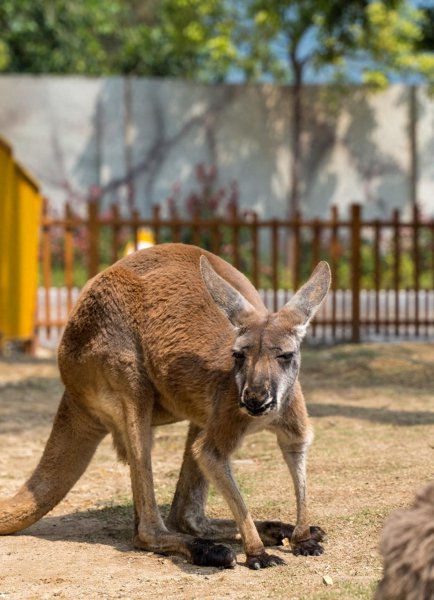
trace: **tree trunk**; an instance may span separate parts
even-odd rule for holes
[[[291,56],[291,60],[294,76],[294,80],[292,88],[292,125],[293,129],[292,133],[291,148],[292,152],[290,173],[291,177],[287,211],[287,218],[293,219],[300,209],[300,190],[301,178],[302,156],[302,149],[301,138],[303,122],[302,92],[303,84],[303,63],[296,59],[294,52]]]
[[[410,196],[413,212],[417,205],[418,199],[418,193],[417,189],[418,181],[418,176],[417,133],[418,110],[417,101],[417,88],[413,84],[409,89],[410,98],[409,101],[409,130],[410,152]]]

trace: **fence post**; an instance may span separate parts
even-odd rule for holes
[[[230,216],[232,229],[233,259],[233,264],[238,270],[240,267],[240,255],[239,250],[240,234],[239,219],[238,204],[235,200],[230,207]]]
[[[301,215],[299,211],[296,211],[293,218],[293,260],[292,264],[293,272],[292,276],[293,282],[293,289],[294,295],[298,289],[300,283],[301,273],[300,275],[301,268],[300,264],[301,248]]]
[[[253,283],[256,289],[258,289],[260,284],[259,273],[259,255],[258,232],[258,216],[256,212],[253,212],[251,216],[252,220],[251,224],[252,242],[252,273]]]
[[[65,221],[64,256],[65,284],[67,291],[67,314],[71,313],[72,305],[72,289],[74,281],[74,238],[73,240],[74,233],[72,224],[73,214],[69,202],[67,202],[65,206]]]
[[[331,233],[331,239],[330,252],[332,280],[331,286],[332,294],[332,325],[331,323],[332,338],[335,339],[336,335],[337,305],[338,274],[337,267],[339,250],[338,231],[339,211],[338,206],[334,205],[331,208],[331,220],[332,224]]]
[[[278,239],[279,233],[278,223],[277,219],[272,219],[271,224],[271,249],[272,271],[273,305],[273,311],[277,313],[278,307],[278,291],[279,287],[278,256]]]
[[[99,201],[93,200],[88,202],[88,238],[89,242],[88,271],[89,278],[93,277],[99,272],[99,232]]]
[[[401,248],[400,237],[401,233],[400,222],[400,211],[396,208],[393,212],[393,241],[394,263],[393,283],[394,289],[394,297],[395,301],[394,314],[395,336],[399,336],[400,330],[400,321],[399,317],[400,313],[400,285],[401,279],[400,275],[401,265]]]
[[[351,327],[352,333],[351,340],[356,343],[360,341],[360,299],[361,259],[361,206],[357,204],[351,204],[351,281],[352,303],[352,325]]]
[[[119,256],[120,242],[120,229],[121,231],[120,222],[120,213],[118,205],[115,203],[113,203],[111,209],[112,240],[111,258],[111,262],[114,263],[118,260]]]
[[[152,225],[154,230],[155,242],[156,244],[160,244],[161,226],[160,205],[156,204],[158,205],[153,205],[152,210]]]
[[[48,202],[45,197],[43,201],[42,234],[42,274],[44,289],[45,311],[46,334],[49,340],[51,337],[51,325],[52,321],[51,314],[51,307],[50,296],[52,284],[52,257],[50,233],[50,227],[47,223],[49,218],[48,213]]]

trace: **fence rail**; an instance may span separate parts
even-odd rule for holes
[[[220,218],[205,218],[198,212],[185,218],[173,211],[163,218],[159,206],[154,207],[152,218],[142,219],[137,212],[125,219],[115,205],[109,212],[101,213],[97,202],[90,202],[86,217],[76,216],[68,204],[63,218],[54,218],[44,211],[42,224],[37,330],[40,339],[57,339],[77,298],[77,292],[87,279],[125,254],[125,248],[139,249],[145,231],[152,235],[155,243],[170,242],[194,243],[220,255],[246,274],[260,292],[270,310],[276,310],[285,303],[306,278],[320,259],[329,260],[332,272],[332,289],[311,327],[311,338],[328,341],[349,340],[356,342],[374,338],[426,337],[434,334],[434,220],[423,220],[416,206],[410,220],[404,221],[396,209],[389,220],[364,220],[361,206],[353,204],[346,218],[342,218],[334,206],[329,219],[303,219],[300,214],[291,220],[261,220],[254,212],[240,213],[237,206],[231,206],[230,214]]]

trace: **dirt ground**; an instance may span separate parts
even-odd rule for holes
[[[200,600],[284,598],[288,600],[314,600],[371,598],[382,569],[377,544],[384,519],[391,510],[409,503],[416,489],[433,477],[434,433],[433,343],[345,346],[304,350],[302,381],[316,433],[309,460],[311,521],[327,530],[326,553],[320,557],[295,557],[283,548],[272,550],[286,559],[287,565],[254,572],[246,569],[241,548],[237,547],[239,564],[232,570],[194,567],[178,557],[164,557],[134,550],[131,545],[132,515],[128,469],[117,462],[108,437],[101,445],[87,472],[58,507],[38,523],[20,534],[0,538],[0,599],[152,599],[156,598]],[[2,498],[14,492],[38,462],[62,391],[54,359],[1,359],[0,364],[0,494]],[[235,469],[240,486],[255,518],[271,518],[294,522],[294,498],[289,476],[271,433],[259,433],[247,439],[235,458]],[[159,505],[166,512],[175,487],[186,430],[185,423],[158,429],[154,449],[154,466]],[[219,494],[211,489],[208,511],[215,516],[230,516]],[[323,579],[327,574],[330,578],[328,586]]]

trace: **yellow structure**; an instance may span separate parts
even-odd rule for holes
[[[148,228],[143,227],[138,229],[137,236],[137,250],[145,249],[151,247],[155,244],[155,238],[153,232]],[[136,250],[134,242],[131,241],[126,244],[125,251],[125,255],[128,255],[132,253]]]
[[[38,276],[38,250],[39,234],[42,206],[42,199],[37,182],[14,159],[11,147],[0,137],[0,327],[1,343],[8,340],[21,341],[30,341],[34,335],[34,330]]]

